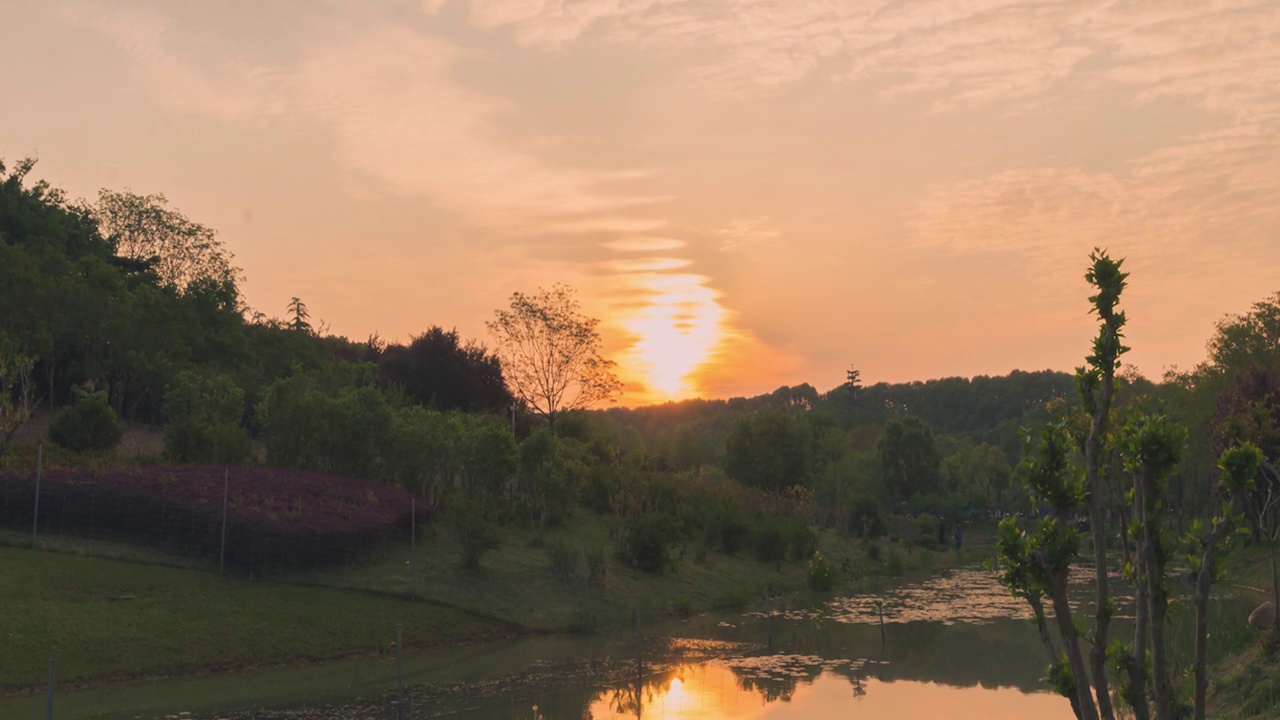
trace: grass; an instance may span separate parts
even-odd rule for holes
[[[805,593],[805,562],[761,563],[747,556],[687,550],[671,570],[656,576],[624,566],[613,555],[607,519],[582,510],[563,528],[550,531],[537,543],[532,531],[504,528],[502,547],[484,556],[480,571],[462,570],[458,545],[434,525],[421,535],[411,556],[409,545],[393,547],[374,563],[266,582],[216,574],[208,569],[176,567],[182,559],[123,544],[45,536],[34,551],[24,534],[0,536],[0,692],[35,689],[44,682],[48,659],[57,658],[59,683],[86,684],[283,664],[378,652],[393,642],[396,622],[402,624],[407,647],[486,640],[523,632],[560,632],[627,623],[635,611],[643,618],[743,607],[760,603],[765,593]],[[840,574],[835,592],[900,573],[921,573],[941,565],[977,561],[982,549],[942,553],[881,541],[892,563],[871,560],[861,543],[828,531],[820,531],[818,548]],[[554,572],[549,543],[582,551],[602,548],[606,566],[603,588]]]
[[[74,684],[194,673],[377,652],[394,643],[395,623],[402,623],[406,645],[418,646],[486,639],[513,634],[517,629],[508,623],[452,608],[350,591],[302,587],[221,577],[213,573],[14,548],[0,548],[4,592],[0,594],[0,691],[39,687],[45,680],[49,658],[57,659],[60,684]]]
[[[1209,716],[1226,720],[1273,720],[1280,715],[1280,657],[1267,657],[1263,651],[1262,634],[1247,629],[1244,618],[1253,607],[1270,598],[1272,583],[1269,553],[1264,547],[1253,547],[1231,554],[1226,561],[1229,572],[1229,581],[1249,601],[1236,609],[1237,617],[1227,620],[1238,626],[1245,626],[1244,638],[1238,640],[1236,650],[1211,669]]]

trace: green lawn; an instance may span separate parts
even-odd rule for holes
[[[417,544],[412,563],[408,546],[391,549],[379,560],[359,567],[278,579],[274,583],[220,575],[205,569],[166,566],[175,558],[124,545],[62,538],[41,540],[41,550],[0,545],[0,691],[36,688],[44,682],[49,658],[57,659],[60,684],[93,683],[131,678],[178,675],[385,651],[394,642],[395,624],[402,623],[405,644],[414,647],[482,640],[529,631],[550,632],[580,629],[589,613],[597,626],[629,622],[633,610],[645,617],[759,603],[765,592],[804,594],[805,562],[785,562],[780,567],[751,559],[749,551],[733,557],[711,551],[701,558],[692,544],[673,569],[656,576],[625,567],[607,551],[608,579],[603,588],[559,579],[551,572],[546,543],[611,549],[607,519],[581,510],[566,528],[548,532],[540,545],[531,531],[505,529],[502,546],[484,557],[480,571],[461,570],[459,550],[442,529],[432,528]],[[982,549],[967,549],[963,556],[884,543],[884,560],[872,561],[861,543],[828,531],[819,533],[819,549],[841,572],[837,591],[894,573],[891,564],[915,574],[939,565],[981,559]]]
[[[0,690],[40,686],[45,680],[49,658],[57,659],[59,683],[69,684],[136,677],[169,675],[376,652],[394,644],[395,624],[402,623],[405,643],[412,646],[476,640],[513,634],[517,629],[506,623],[426,602],[412,602],[360,592],[293,586],[220,577],[211,573],[12,548],[0,548]]]

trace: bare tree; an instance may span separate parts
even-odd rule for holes
[[[613,400],[622,388],[614,372],[615,363],[601,356],[601,338],[597,328],[599,320],[582,314],[574,289],[557,283],[549,290],[540,288],[536,294],[512,293],[509,309],[496,310],[495,319],[485,324],[496,341],[504,375],[513,395],[533,412],[546,418],[554,430],[556,420],[562,413]]]

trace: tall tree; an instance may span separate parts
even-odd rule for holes
[[[191,220],[180,212],[168,206],[168,201],[163,194],[139,195],[127,190],[120,192],[102,189],[92,210],[102,232],[114,244],[117,256],[143,264],[155,272],[161,284],[183,292],[196,281],[234,282],[239,270],[232,265],[233,255],[218,238],[213,229]]]
[[[574,289],[557,283],[550,290],[542,289],[532,296],[516,291],[511,297],[509,308],[495,311],[495,319],[485,324],[498,343],[497,349],[511,393],[533,412],[547,419],[553,430],[559,416],[568,411],[585,408],[614,399],[622,387],[614,372],[615,363],[601,356],[601,337],[597,329],[600,320],[582,314]]]
[[[309,322],[310,315],[306,305],[299,297],[293,296],[288,304],[287,311],[289,315],[288,326],[292,330],[310,335],[313,331],[313,327]]]

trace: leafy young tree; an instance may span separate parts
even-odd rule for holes
[[[496,339],[504,373],[513,395],[535,413],[546,418],[553,430],[560,415],[571,410],[585,408],[614,399],[622,387],[614,372],[615,363],[601,356],[601,338],[597,328],[599,320],[582,314],[573,288],[557,283],[550,290],[540,289],[535,295],[513,292],[509,308],[495,311],[495,319],[485,324]]]
[[[128,191],[118,192],[102,189],[92,212],[105,236],[115,244],[117,256],[138,262],[155,273],[161,284],[184,293],[190,285],[202,280],[234,283],[238,269],[232,265],[233,255],[217,238],[213,229],[190,220],[180,212],[169,207],[163,194],[139,195]]]

